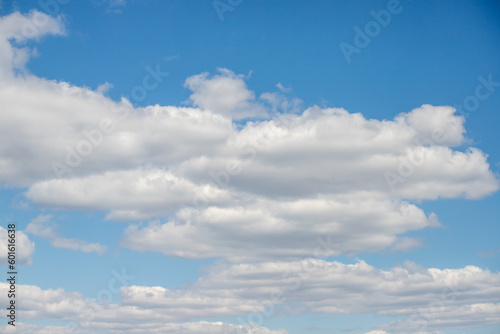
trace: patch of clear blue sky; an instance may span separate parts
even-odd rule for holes
[[[339,47],[340,42],[353,43],[355,26],[362,28],[372,19],[369,11],[386,9],[388,1],[289,1],[245,0],[231,12],[226,12],[221,22],[210,1],[159,0],[129,1],[122,14],[108,14],[103,6],[95,6],[92,1],[73,0],[59,8],[67,23],[68,37],[45,37],[36,45],[41,55],[30,61],[28,67],[35,75],[95,88],[106,81],[115,85],[108,94],[115,100],[142,82],[146,66],[159,67],[170,74],[157,89],[150,92],[143,104],[180,104],[188,98],[189,92],[182,85],[188,76],[204,72],[214,72],[218,66],[243,74],[253,73],[246,83],[258,95],[267,91],[275,91],[277,82],[293,87],[292,95],[302,99],[305,106],[320,105],[345,108],[351,112],[362,112],[367,118],[388,119],[426,103],[437,105],[456,105],[475,92],[479,76],[492,75],[494,81],[500,81],[500,4],[496,1],[401,1],[402,11],[358,54],[353,54],[351,63],[347,63]],[[52,248],[46,241],[36,238],[35,266],[24,268],[21,280],[47,288],[61,287],[71,291],[80,291],[91,298],[109,279],[111,269],[124,266],[139,278],[133,284],[176,286],[195,279],[197,270],[204,262],[172,259],[156,253],[136,253],[118,247],[126,223],[105,222],[102,213],[75,214],[68,212],[55,212],[55,219],[65,237],[106,244],[110,250],[103,256]],[[499,247],[498,205],[500,198],[498,194],[478,201],[458,200],[429,201],[419,204],[427,213],[436,212],[446,227],[415,232],[411,236],[424,237],[428,246],[412,252],[399,254],[379,253],[357,255],[372,265],[386,268],[409,259],[427,267],[456,268],[471,264],[497,271],[500,267],[498,254],[490,258],[476,256],[478,251],[488,252]],[[500,87],[467,118],[466,126],[473,145],[488,153],[492,170],[499,173],[500,155],[498,125],[500,118]],[[22,191],[2,189],[1,202],[4,217],[10,216],[23,227],[41,212],[37,209],[20,210],[12,208],[9,201]],[[36,0],[3,2],[2,16],[18,9],[23,12],[33,9],[43,10]]]

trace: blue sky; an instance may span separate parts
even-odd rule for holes
[[[496,333],[500,328],[500,229],[498,221],[500,155],[498,129],[500,101],[500,6],[494,1],[268,1],[50,0],[44,1],[1,1],[0,18],[0,162],[2,243],[6,243],[6,225],[11,221],[18,223],[20,308],[18,331],[64,333],[67,326],[77,326],[81,333],[131,333],[134,328],[142,333],[239,333],[252,318],[260,326],[251,333],[404,333]],[[281,291],[286,299],[265,312],[271,294]],[[292,284],[282,275],[304,273],[309,273]],[[78,155],[72,166],[67,153],[90,149],[90,153]],[[442,289],[461,292],[443,300]],[[326,242],[328,250],[317,256],[315,250]],[[10,333],[13,329],[4,322],[0,332]],[[1,284],[1,305],[8,300]],[[357,52],[346,54],[346,45]]]

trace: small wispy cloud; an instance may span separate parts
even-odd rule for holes
[[[477,256],[482,257],[488,258],[492,257],[496,257],[500,252],[500,248],[496,248],[498,249],[495,249],[487,251],[479,251],[477,252]]]
[[[177,55],[172,55],[164,57],[163,60],[166,61],[171,61],[176,60],[180,58],[180,55],[176,54]]]
[[[97,6],[102,6],[106,9],[106,13],[119,14],[123,13],[121,8],[125,7],[127,3],[127,0],[97,0],[93,3]]]
[[[418,238],[402,237],[404,238],[399,238],[399,240],[391,247],[390,251],[394,253],[404,252],[408,252],[422,247],[424,246],[424,241],[422,238]]]
[[[290,87],[284,87],[281,83],[280,81],[276,86],[281,92],[286,93],[292,91],[292,88]]]
[[[107,92],[112,88],[113,88],[113,85],[107,82],[104,83],[97,86],[99,87],[96,88],[96,92],[103,94]]]
[[[52,220],[52,215],[40,215],[29,223],[24,232],[46,239],[49,239],[50,244],[54,247],[81,251],[86,253],[95,252],[101,255],[106,251],[107,247],[99,244],[100,243],[88,243],[79,239],[71,239],[62,237],[56,230],[57,226]]]

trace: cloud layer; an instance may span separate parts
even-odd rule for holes
[[[194,333],[201,329],[209,333],[238,333],[239,326],[219,323],[188,323],[194,319],[210,319],[221,317],[255,315],[242,318],[242,327],[250,319],[262,319],[256,325],[262,326],[266,318],[286,313],[306,313],[343,314],[370,313],[401,318],[380,328],[390,333],[399,333],[403,330],[413,332],[451,328],[463,329],[483,325],[499,324],[500,274],[472,266],[459,269],[427,269],[409,262],[404,265],[385,270],[375,268],[362,261],[350,265],[320,260],[308,259],[303,261],[232,265],[219,264],[207,269],[209,273],[192,284],[172,290],[157,286],[125,286],[121,288],[120,304],[107,304],[95,299],[86,299],[82,295],[62,290],[43,290],[35,286],[20,285],[19,290],[23,297],[22,312],[25,318],[33,319],[56,320],[79,325],[86,330],[105,330],[110,333],[121,329],[125,334],[134,330],[146,331],[157,326],[166,330],[183,330],[187,333]],[[250,333],[286,333],[282,331],[271,331],[261,328]],[[5,296],[8,285],[1,282],[0,293]]]

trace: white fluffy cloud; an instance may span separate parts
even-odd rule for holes
[[[27,226],[25,230],[26,233],[49,239],[52,246],[58,248],[77,250],[87,253],[92,252],[96,252],[102,255],[106,251],[107,247],[99,244],[100,243],[88,243],[79,239],[70,239],[62,237],[56,230],[56,225],[52,221],[52,215],[40,215],[30,222]]]
[[[38,181],[49,180],[58,181],[58,176],[63,178],[89,175],[127,169],[133,169],[146,165],[154,165],[164,167],[180,163],[204,152],[208,154],[217,147],[217,143],[223,142],[231,128],[231,121],[217,115],[190,108],[164,107],[154,106],[141,109],[133,109],[126,100],[116,103],[96,92],[64,83],[56,83],[30,77],[26,79],[18,78],[10,82],[0,82],[0,101],[9,112],[0,114],[0,125],[3,141],[9,144],[1,147],[0,171],[0,181],[15,185],[28,186]]]
[[[28,47],[23,45],[27,40],[34,39],[38,39],[46,34],[61,35],[65,33],[64,27],[61,17],[53,18],[46,14],[36,11],[32,11],[25,15],[16,12],[0,18],[0,76],[4,79],[12,79],[14,75],[14,71],[24,71],[24,66],[32,54],[32,50]],[[15,48],[10,45],[12,39],[20,45]]]
[[[268,115],[264,108],[255,101],[255,94],[246,87],[243,76],[239,75],[235,75],[232,71],[222,68],[218,69],[219,74],[212,77],[207,73],[192,76],[187,79],[184,86],[193,92],[190,96],[190,101],[195,105],[205,110],[220,114],[237,119],[257,117],[267,117]]]
[[[111,210],[109,217],[114,219],[137,220],[166,215],[191,202],[195,193],[208,193],[213,204],[227,202],[230,198],[230,194],[227,190],[221,189],[211,183],[201,184],[196,184],[188,179],[178,177],[168,170],[156,168],[142,168],[137,169],[90,175],[89,177],[40,182],[32,186],[27,193],[28,197],[39,204],[66,209],[99,209],[104,211]]]
[[[15,257],[16,264],[26,265],[26,264],[30,265],[32,261],[31,257],[34,252],[35,248],[35,243],[29,239],[29,237],[22,231],[16,230],[15,234],[16,258]],[[8,257],[8,246],[9,242],[8,231],[4,227],[0,226],[0,265],[7,265]]]

